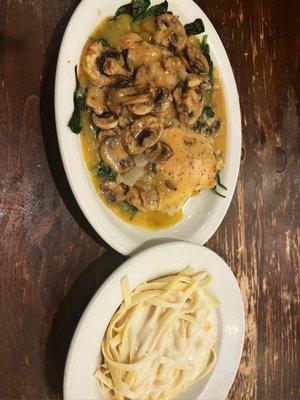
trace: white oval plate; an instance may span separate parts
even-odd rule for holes
[[[101,343],[108,324],[114,313],[122,302],[122,294],[120,281],[123,276],[128,275],[131,290],[142,283],[170,273],[177,273],[188,266],[194,267],[196,271],[208,271],[212,276],[211,290],[221,303],[219,310],[219,338],[217,346],[217,362],[211,373],[204,379],[193,385],[184,395],[180,396],[177,400],[221,400],[225,399],[234,379],[240,360],[244,337],[244,313],[242,297],[237,283],[232,272],[225,262],[215,253],[203,246],[184,242],[175,242],[156,246],[146,250],[132,257],[120,266],[100,287],[88,305],[77,327],[70,346],[65,369],[64,382],[64,400],[86,400],[103,399],[98,381],[93,375],[98,366]]]
[[[192,197],[184,207],[184,217],[177,225],[160,231],[152,231],[132,226],[124,222],[113,214],[100,199],[89,179],[88,172],[83,159],[79,136],[71,132],[67,125],[73,109],[73,93],[75,86],[74,68],[79,62],[82,50],[87,39],[101,20],[114,14],[117,8],[130,0],[115,1],[107,0],[81,0],[68,25],[62,42],[57,65],[55,88],[55,109],[57,133],[63,164],[71,187],[78,204],[88,220],[95,230],[109,245],[122,254],[129,254],[142,247],[149,247],[154,240],[158,243],[170,239],[180,239],[203,244],[207,242],[220,225],[230,204],[234,191],[239,170],[241,147],[241,134],[240,111],[238,95],[232,69],[225,50],[217,33],[210,21],[200,8],[191,0],[180,1],[176,0],[169,0],[169,9],[173,11],[175,15],[179,15],[183,23],[191,22],[198,17],[202,18],[208,35],[213,60],[215,65],[220,72],[223,80],[227,113],[228,134],[226,164],[225,169],[222,174],[222,179],[228,188],[226,199],[220,198],[209,191],[205,191],[201,196]],[[155,0],[152,4],[160,2]]]

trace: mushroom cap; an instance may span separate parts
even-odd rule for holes
[[[179,115],[179,120],[183,123],[189,126],[194,125],[202,113],[203,107],[203,101],[199,97],[195,90],[192,88],[185,88],[181,86],[178,86],[173,93],[176,105],[177,110]]]
[[[81,67],[88,77],[92,84],[99,87],[103,87],[108,85],[111,83],[111,79],[100,72],[98,65],[98,60],[101,56],[105,49],[102,44],[96,41],[89,41],[85,47],[82,54],[81,63]]]
[[[158,28],[154,36],[154,41],[159,44],[167,47],[170,46],[178,50],[182,50],[185,46],[187,37],[185,30],[183,26],[177,17],[171,14],[164,13],[158,16],[157,19],[157,24]]]
[[[147,115],[139,118],[134,121],[132,125],[128,127],[124,133],[123,138],[125,146],[130,154],[141,154],[149,147],[158,142],[161,135],[163,131],[163,127],[158,119],[152,116]]]
[[[92,119],[95,125],[101,129],[108,130],[110,130],[116,128],[118,125],[118,118],[108,112],[103,112],[100,116],[95,114],[94,112],[92,115]]]
[[[114,172],[119,173],[124,173],[128,171],[134,167],[134,160],[132,156],[127,153],[123,146],[120,138],[113,136],[114,137],[109,137],[103,140],[100,149],[100,157]]]
[[[118,203],[126,199],[126,195],[123,186],[115,182],[111,181],[106,181],[101,184],[100,188],[100,192],[105,198],[108,202],[109,204],[113,204]]]

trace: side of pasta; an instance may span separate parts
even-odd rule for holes
[[[113,400],[168,400],[185,391],[190,385],[206,376],[212,370],[217,357],[214,348],[217,338],[217,319],[216,308],[219,304],[218,300],[212,296],[208,289],[212,277],[206,272],[195,273],[192,268],[187,268],[178,274],[166,276],[140,285],[134,291],[130,292],[128,278],[124,276],[122,283],[124,301],[111,319],[102,343],[101,364],[95,374],[99,380],[102,388]]]
[[[92,180],[105,203],[117,214],[129,222],[152,228],[159,228],[174,224],[182,217],[182,208],[189,198],[204,189],[209,189],[218,194],[219,172],[223,169],[225,152],[225,114],[221,101],[216,101],[222,94],[210,55],[206,35],[200,40],[195,35],[205,30],[201,19],[184,26],[176,16],[169,12],[167,2],[148,8],[149,2],[145,0],[133,0],[131,4],[120,7],[114,18],[105,20],[87,42],[82,53],[74,100],[74,112],[68,126],[76,133],[80,132],[84,157],[91,174]]]

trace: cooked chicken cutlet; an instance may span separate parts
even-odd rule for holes
[[[180,209],[191,196],[195,190],[205,189],[209,189],[215,186],[216,166],[216,158],[212,147],[207,138],[203,135],[196,133],[190,129],[185,127],[174,127],[165,129],[160,140],[171,147],[174,153],[173,157],[165,162],[157,163],[156,168],[157,173],[156,182],[159,199],[159,205],[158,210],[168,213],[173,213]]]

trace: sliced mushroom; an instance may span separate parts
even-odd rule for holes
[[[155,106],[155,112],[157,112],[160,114],[167,110],[171,104],[173,100],[172,94],[171,93],[169,89],[165,87],[160,87],[155,90],[154,104]]]
[[[105,139],[109,137],[117,136],[119,133],[118,128],[114,128],[116,129],[108,130],[100,130],[98,134],[98,143],[101,144],[104,140]]]
[[[155,162],[165,162],[172,158],[172,156],[175,154],[170,146],[163,142],[159,141],[159,142],[147,149],[146,148],[145,154],[148,159],[149,160]]]
[[[119,203],[127,198],[126,197],[126,196],[124,188],[122,185],[112,181],[107,181],[103,183],[102,183],[100,187],[100,191],[101,193],[105,198],[109,204],[114,204]]]
[[[209,70],[209,66],[208,62],[206,58],[199,48],[199,47],[194,44],[193,42],[189,41],[188,40],[186,48],[186,51],[190,64],[194,70],[198,73],[207,73]]]
[[[196,92],[193,88],[185,88],[182,86],[178,86],[173,93],[174,98],[179,116],[179,120],[183,123],[190,126],[194,125],[202,113],[203,107],[203,101],[199,99],[199,97]]]
[[[129,127],[128,127],[124,133],[123,138],[125,146],[130,154],[141,154],[149,147],[158,142],[163,131],[163,127],[158,119],[152,116],[143,116],[138,119]]]
[[[149,89],[148,92],[141,94],[133,96],[123,104],[134,114],[139,116],[148,114],[149,113],[153,110],[154,106],[154,101],[152,93],[151,93]]]
[[[115,113],[119,116],[125,108],[123,107],[127,107],[129,111],[136,115],[145,115],[152,111],[154,105],[153,100],[153,96],[148,85],[137,85],[133,84],[123,88],[117,89],[113,89],[109,92],[107,102],[108,107]]]
[[[132,95],[133,96],[137,94],[137,90],[135,86],[136,85],[131,84],[127,85],[128,86],[123,85],[120,87],[113,87],[108,91],[107,100],[107,104],[110,110],[115,114],[119,116],[121,115],[125,108],[124,102],[129,99]]]
[[[120,173],[124,173],[128,171],[134,167],[134,162],[133,157],[128,154],[125,150],[123,146],[120,138],[114,137],[109,137],[102,142],[100,149],[100,156],[103,161],[115,172]]]
[[[87,94],[86,101],[87,106],[91,107],[95,113],[99,115],[103,113],[105,111],[107,111],[107,107],[105,101],[105,93],[103,89],[93,85],[91,85],[88,90]]]
[[[105,49],[102,53],[100,57],[98,57],[97,62],[98,67],[101,73],[108,76],[121,75],[128,76],[128,72],[125,67],[125,64],[122,53],[121,53],[115,49]]]
[[[118,124],[118,118],[117,118],[112,114],[109,112],[105,111],[100,115],[98,115],[94,113],[92,115],[92,119],[95,125],[100,128],[106,130],[108,130],[116,128]]]
[[[119,118],[118,122],[120,127],[124,129],[125,129],[130,125],[132,121],[132,117],[128,116],[130,115],[122,114],[124,115],[120,115]]]
[[[136,187],[130,188],[127,194],[127,198],[129,202],[135,206],[140,210],[145,211],[152,211],[157,209],[159,205],[159,197],[157,189],[153,186],[151,186],[150,189],[146,190],[142,190]]]
[[[96,41],[89,41],[85,47],[82,57],[81,66],[84,72],[86,73],[92,84],[96,86],[103,87],[108,85],[111,83],[111,79],[100,72],[98,65],[98,60],[102,55],[105,50],[101,43],[99,43]]]
[[[140,194],[141,193],[140,189],[139,189],[135,187],[131,187],[128,192],[127,195],[127,199],[129,202],[140,210],[143,211],[148,211],[143,208],[142,200]]]
[[[131,79],[132,78],[130,78],[126,76],[121,75],[117,75],[116,77],[115,75],[115,80],[112,86],[110,86],[114,89],[119,89],[124,88],[129,86],[133,83]]]
[[[159,205],[159,197],[157,189],[153,186],[152,186],[150,190],[144,191],[142,189],[140,194],[143,206],[146,210],[152,211],[157,209]]]
[[[187,37],[183,26],[177,17],[171,14],[163,14],[157,17],[157,24],[158,28],[154,36],[154,41],[159,44],[167,47],[170,46],[178,50],[182,50],[185,46]]]

